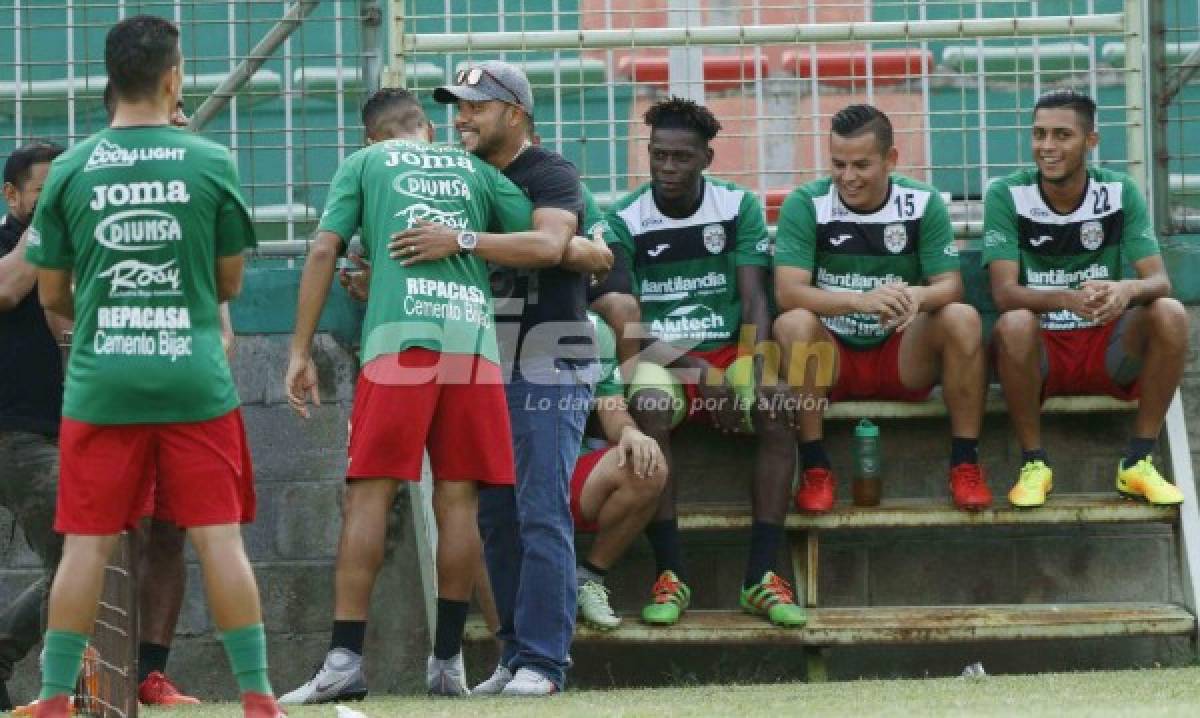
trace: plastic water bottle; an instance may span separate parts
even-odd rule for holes
[[[861,419],[854,430],[854,447],[855,469],[852,491],[854,505],[859,506],[876,506],[880,503],[881,493],[881,456],[879,427],[867,419]]]

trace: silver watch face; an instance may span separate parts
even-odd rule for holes
[[[478,237],[476,233],[472,232],[461,232],[458,236],[458,243],[461,249],[466,251],[470,251],[476,248],[478,241]]]

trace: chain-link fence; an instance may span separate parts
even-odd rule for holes
[[[1200,78],[1196,74],[1200,61],[1200,3],[1196,0],[1164,0],[1157,9],[1156,23],[1161,22],[1161,35],[1148,70],[1159,107],[1155,139],[1160,183],[1165,182],[1167,200],[1160,202],[1159,222],[1161,230],[1167,234],[1200,233],[1200,148],[1191,145],[1188,140],[1200,118]]]
[[[741,183],[763,194],[771,219],[789,189],[826,171],[828,118],[846,103],[869,101],[888,112],[897,128],[901,172],[932,182],[949,197],[960,234],[978,231],[981,195],[988,180],[1031,162],[1028,121],[1036,95],[1053,87],[1070,86],[1090,92],[1100,104],[1101,142],[1093,161],[1143,174],[1145,125],[1141,53],[1125,51],[1130,42],[1141,42],[1123,0],[750,0],[326,0],[311,3],[311,13],[202,131],[234,149],[264,239],[300,239],[311,230],[338,161],[362,143],[358,114],[365,87],[372,84],[380,12],[397,31],[392,36],[405,84],[419,92],[444,141],[454,141],[451,108],[433,103],[429,92],[465,61],[499,57],[524,65],[535,89],[537,130],[543,142],[572,159],[603,203],[647,180],[643,110],[670,92],[702,99],[722,121],[712,173]],[[103,37],[114,20],[135,12],[151,12],[174,18],[183,30],[190,112],[217,89],[293,4],[290,0],[11,0],[0,12],[0,90],[0,146],[9,147],[37,137],[73,143],[103,125]],[[1189,85],[1171,105],[1172,178],[1183,187],[1200,173],[1183,140],[1195,104]],[[1196,0],[1166,0],[1171,23],[1166,43],[1181,52],[1197,41]]]
[[[1143,132],[1140,118],[1132,128],[1126,87],[1137,68],[1114,49],[1126,41],[1121,19],[1123,0],[1038,0],[986,2],[876,0],[781,3],[770,0],[403,0],[405,80],[410,87],[428,89],[468,61],[498,57],[524,65],[534,87],[538,131],[543,141],[575,162],[592,190],[608,201],[648,179],[642,114],[650,104],[672,92],[702,100],[722,122],[711,173],[743,184],[763,194],[771,220],[789,189],[827,171],[826,147],[830,115],[851,102],[872,102],[888,113],[896,127],[901,172],[929,181],[954,199],[954,215],[961,234],[977,233],[981,216],[980,197],[989,180],[1032,162],[1028,126],[1035,97],[1056,86],[1088,91],[1099,101],[1102,142],[1093,159],[1099,164],[1126,169],[1130,160],[1128,131]],[[451,110],[428,102],[429,112],[446,128],[441,137],[452,142]],[[683,42],[670,28],[686,28],[694,32]],[[1012,18],[1042,19],[1046,22],[1013,25]],[[788,26],[820,26],[788,34]]]
[[[139,13],[158,14],[179,23],[185,60],[185,108],[190,114],[202,104],[295,3],[282,0],[9,0],[0,10],[0,146],[4,151],[35,138],[70,144],[94,132],[107,122],[101,97],[106,83],[103,58],[105,33],[120,18]],[[329,180],[340,159],[362,145],[359,111],[363,97],[364,67],[374,50],[362,51],[363,6],[379,5],[352,0],[325,0],[314,3],[310,14],[202,131],[208,136],[232,149],[237,159],[246,196],[265,240],[303,237],[314,224]]]

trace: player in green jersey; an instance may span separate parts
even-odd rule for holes
[[[666,482],[667,464],[658,443],[639,429],[629,412],[622,383],[615,337],[612,330],[598,315],[589,312],[589,317],[596,328],[598,351],[602,367],[592,402],[594,427],[589,429],[573,472],[570,490],[570,505],[577,532],[595,533],[587,556],[577,562],[577,601],[580,620],[599,630],[612,630],[620,624],[620,618],[612,611],[604,583],[607,573],[651,520]]]
[[[228,150],[169,125],[184,80],[178,28],[162,18],[142,15],[119,22],[106,37],[105,64],[118,103],[111,127],[83,141],[55,161],[34,218],[27,257],[39,267],[39,293],[45,306],[76,321],[63,407],[60,492],[56,529],[66,534],[64,555],[52,589],[37,716],[65,716],[94,617],[106,560],[120,531],[137,523],[152,491],[162,516],[187,529],[206,573],[209,600],[241,690],[245,716],[280,716],[267,678],[265,637],[254,576],[244,552],[239,525],[253,519],[255,508],[252,469],[234,385],[222,346],[218,305],[240,291],[244,249],[255,245],[253,227],[238,188],[236,169]]]
[[[992,183],[985,199],[984,253],[996,305],[1002,312],[992,332],[996,366],[1023,456],[1020,474],[1008,497],[1018,507],[1042,506],[1052,488],[1052,470],[1040,434],[1040,403],[1046,396],[1102,393],[1125,399],[1140,399],[1130,444],[1116,471],[1117,491],[1159,505],[1180,504],[1183,494],[1159,474],[1150,459],[1169,404],[1180,383],[1187,352],[1188,319],[1182,303],[1169,297],[1171,287],[1142,195],[1127,175],[1087,166],[1087,154],[1097,146],[1096,107],[1091,97],[1072,91],[1057,91],[1040,97],[1033,112],[1032,144],[1036,166]],[[1131,263],[1136,277],[1123,276],[1123,268]]]
[[[363,367],[356,391],[350,439],[343,535],[337,559],[333,640],[325,662],[309,682],[280,699],[286,703],[317,703],[364,696],[367,689],[362,670],[362,647],[371,590],[382,560],[388,515],[399,481],[419,481],[426,447],[435,478],[434,503],[439,528],[437,629],[427,677],[430,692],[446,695],[467,694],[460,647],[463,628],[480,552],[476,515],[477,485],[511,485],[513,479],[512,445],[500,372],[491,294],[485,261],[556,263],[565,248],[545,232],[528,231],[533,208],[526,197],[494,168],[461,149],[431,144],[432,128],[413,94],[403,90],[384,89],[373,95],[363,113],[370,137],[385,137],[347,158],[334,179],[315,243],[306,263],[286,384],[292,407],[306,415],[306,397],[316,398],[316,372],[310,356],[311,344],[339,255],[357,229],[371,266],[369,297],[363,331]],[[391,259],[386,245],[400,232],[434,221],[459,233],[452,251],[432,246]],[[471,436],[476,451],[462,452],[462,436]],[[495,227],[511,234],[484,234]]]
[[[794,444],[782,414],[773,410],[774,382],[765,387],[760,379],[763,357],[751,358],[754,348],[769,337],[770,313],[766,288],[769,260],[769,242],[762,205],[754,193],[736,184],[703,175],[713,158],[711,143],[721,126],[710,110],[689,100],[671,98],[648,108],[644,121],[652,128],[648,147],[651,181],[623,198],[609,216],[609,222],[630,259],[634,288],[641,304],[642,326],[653,340],[640,360],[630,386],[631,412],[644,432],[657,440],[671,466],[670,433],[688,415],[704,419],[725,432],[756,432],[758,444],[752,494],[753,528],[740,602],[745,610],[781,626],[802,627],[807,617],[786,582],[775,572],[794,468]],[[641,618],[649,624],[668,625],[676,623],[689,603],[690,591],[684,579],[678,542],[675,480],[671,475],[647,534],[655,554],[658,577]]]
[[[775,337],[781,345],[788,382],[797,394],[795,417],[805,471],[795,500],[799,509],[813,514],[830,510],[834,502],[834,479],[822,440],[825,399],[867,398],[918,401],[927,398],[934,384],[941,382],[952,429],[949,486],[954,503],[967,511],[988,507],[992,498],[978,462],[978,441],[984,405],[985,363],[979,314],[962,300],[963,286],[949,216],[936,189],[893,172],[899,158],[887,115],[870,105],[850,105],[833,116],[830,139],[831,177],[802,186],[790,194],[781,208],[776,255],[776,295],[782,314],[775,322]]]

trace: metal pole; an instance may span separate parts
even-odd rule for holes
[[[200,131],[221,111],[241,88],[246,84],[268,59],[304,21],[318,5],[321,0],[298,0],[247,55],[234,71],[230,73],[194,113],[189,124],[189,130]]]
[[[1148,58],[1143,72],[1149,92],[1148,107],[1149,152],[1153,162],[1149,168],[1149,181],[1146,187],[1152,219],[1157,232],[1164,234],[1174,231],[1170,210],[1170,186],[1167,130],[1168,110],[1177,90],[1167,86],[1164,81],[1167,77],[1165,38],[1165,15],[1161,3],[1147,3],[1145,22],[1150,40],[1147,44]],[[1200,60],[1199,49],[1190,59]],[[1126,66],[1130,66],[1128,50]]]
[[[928,20],[924,22],[871,22],[645,28],[516,32],[442,33],[409,34],[404,38],[409,52],[456,52],[469,48],[475,52],[498,51],[567,50],[653,48],[688,46],[893,41],[911,41],[984,37],[1007,37],[1060,36],[1064,34],[1123,34],[1127,28],[1121,12],[1088,16],[1062,16]],[[393,58],[397,56],[397,48],[392,48]]]
[[[383,74],[382,82],[383,86],[397,88],[404,87],[406,83],[406,54],[410,46],[404,31],[405,25],[404,0],[390,0],[388,4],[389,18],[387,40],[387,49],[389,60],[387,68]]]
[[[669,90],[671,95],[691,99],[699,104],[704,105],[705,97],[703,59],[703,48],[696,46],[671,46],[668,51],[668,68]],[[668,26],[686,31],[704,26],[699,0],[668,0]]]
[[[368,95],[380,87],[383,64],[383,49],[380,43],[380,28],[383,22],[383,11],[378,0],[360,0],[360,32],[362,63],[361,69],[364,92]]]
[[[1125,84],[1126,91],[1127,149],[1127,170],[1149,197],[1152,189],[1149,185],[1146,158],[1146,126],[1145,122],[1147,90],[1145,83],[1146,56],[1145,47],[1145,26],[1142,0],[1125,0],[1126,67]]]

